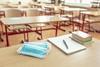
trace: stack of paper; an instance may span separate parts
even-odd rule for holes
[[[46,42],[27,42],[23,44],[17,51],[18,53],[23,55],[32,56],[40,58],[43,58],[49,53],[50,49],[50,45]]]
[[[64,35],[62,36],[55,37],[53,38],[49,38],[48,41],[53,44],[59,48],[67,54],[71,54],[82,50],[86,49],[86,47],[82,45],[71,39],[69,35]]]
[[[71,38],[76,41],[82,44],[88,44],[92,43],[92,36],[84,32],[80,31],[74,31],[76,32],[72,32],[72,37]]]

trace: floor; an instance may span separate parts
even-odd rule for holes
[[[9,36],[10,46],[16,45],[21,43],[21,40],[23,40],[23,34],[17,34],[15,35],[11,35]],[[55,30],[45,30],[47,31],[43,31],[43,39],[46,39],[50,37],[54,37],[55,35]],[[62,35],[67,34],[70,32],[68,31],[72,31],[71,28],[71,26],[67,26],[65,27],[61,27],[67,31],[65,32],[64,32],[60,30],[59,31],[58,36]],[[35,34],[37,33],[32,32],[30,33],[29,34],[29,40],[32,41],[37,41],[37,37],[39,37],[39,35]],[[93,36],[95,38],[100,39],[100,33],[94,32],[89,32],[89,34]],[[2,36],[2,37],[4,40],[4,42],[0,42],[0,47],[5,47],[6,45],[5,38],[6,40],[5,35]],[[0,27],[0,29],[1,29],[1,28]]]

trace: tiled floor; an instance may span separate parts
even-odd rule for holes
[[[14,35],[10,35],[9,38],[10,44],[11,46],[14,45],[20,44],[21,40],[23,40],[23,34],[18,34]],[[43,38],[45,39],[50,37],[54,37],[55,35],[55,30],[45,30],[47,31],[43,31]],[[66,30],[66,32],[60,31],[59,29],[59,33],[58,36],[61,35],[68,34],[69,32],[70,30],[71,32],[71,27],[69,25],[68,27],[64,27],[62,28]],[[37,37],[40,37],[35,33],[33,32],[29,34],[29,40],[32,41],[36,41],[37,39]],[[90,32],[88,33],[90,34],[94,37],[98,39],[100,39],[100,33],[96,33]],[[4,40],[4,42],[0,42],[0,47],[2,47],[6,46],[5,38],[6,40],[5,35],[2,36]]]

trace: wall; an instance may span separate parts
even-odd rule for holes
[[[0,4],[5,4],[9,2],[14,4],[18,4],[19,1],[23,4],[30,2],[32,2],[32,0],[0,0]]]

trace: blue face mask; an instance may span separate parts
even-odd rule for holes
[[[43,58],[47,55],[48,51],[48,44],[46,43],[41,43],[37,44],[39,43],[35,44],[37,43],[32,44],[28,43],[24,43],[24,44],[20,50],[19,53],[25,55],[32,56],[40,58]]]
[[[47,49],[49,48],[48,45],[48,43],[46,42],[38,42],[40,43],[34,42],[25,42],[24,44],[36,45]]]

